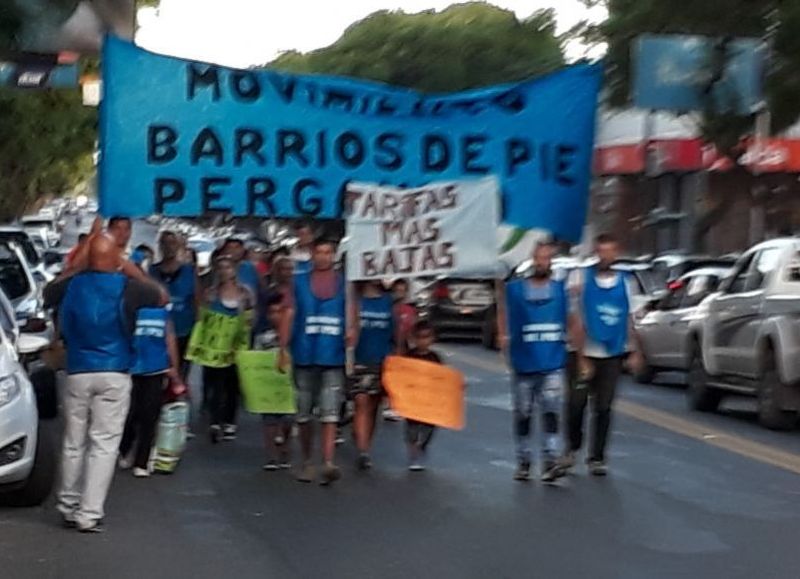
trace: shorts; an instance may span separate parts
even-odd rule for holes
[[[363,394],[378,396],[383,394],[384,390],[382,384],[382,373],[380,367],[356,367],[355,374],[348,379],[348,398],[353,399],[358,395]]]
[[[296,420],[298,424],[306,423],[312,420],[316,408],[321,423],[338,423],[340,407],[345,380],[343,368],[333,367],[305,366],[307,367],[294,367],[294,377],[296,390],[297,410]]]

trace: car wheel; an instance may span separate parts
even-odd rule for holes
[[[773,355],[770,351],[767,355],[767,365],[763,371],[758,393],[758,418],[761,425],[772,430],[790,430],[795,426],[797,418],[796,412],[786,411],[781,408],[779,398],[780,390],[785,387],[781,382],[775,364]]]
[[[698,345],[693,356],[688,375],[688,385],[687,392],[689,407],[693,410],[704,412],[712,412],[717,410],[722,399],[722,393],[716,388],[709,386],[708,381],[708,377],[704,365],[701,352]]]
[[[655,377],[655,371],[653,367],[647,362],[646,358],[644,358],[642,367],[637,371],[635,372],[634,377],[636,381],[640,384],[651,384]]]
[[[22,487],[8,493],[4,500],[4,504],[16,507],[26,507],[37,506],[43,503],[51,493],[55,479],[57,447],[54,426],[40,422],[37,437],[37,445],[33,469]]]
[[[483,324],[482,333],[482,344],[486,349],[493,350],[498,350],[496,324],[496,319],[494,315],[487,315],[487,316]]]

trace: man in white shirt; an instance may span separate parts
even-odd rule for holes
[[[605,453],[611,421],[612,405],[624,358],[628,356],[630,365],[634,368],[641,366],[641,357],[637,350],[629,353],[630,338],[639,343],[632,324],[631,283],[624,272],[613,270],[612,266],[619,256],[619,243],[611,234],[602,234],[596,238],[595,247],[599,262],[594,266],[576,271],[572,281],[574,308],[581,316],[585,333],[583,355],[588,362],[579,380],[573,380],[569,393],[569,415],[568,422],[569,440],[568,465],[574,465],[576,452],[582,447],[584,413],[590,396],[592,400],[592,439],[587,460],[590,473],[596,476],[605,476],[608,471]]]

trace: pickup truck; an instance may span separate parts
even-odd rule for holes
[[[700,411],[715,411],[725,396],[733,394],[757,397],[759,422],[766,427],[778,430],[791,429],[796,425],[800,406],[800,239],[782,238],[762,243],[745,252],[735,265],[730,276],[722,283],[717,294],[705,302],[693,317],[697,338],[693,344],[687,390],[690,407]]]

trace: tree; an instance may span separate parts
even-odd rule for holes
[[[96,135],[96,111],[82,106],[79,92],[36,91],[1,91],[0,96],[0,220],[16,217],[40,197],[64,195],[94,172],[92,156]]]
[[[441,12],[429,11],[413,14],[396,11],[379,11],[352,25],[337,42],[326,48],[303,54],[295,51],[286,52],[268,66],[296,73],[322,73],[357,77],[420,90],[428,93],[455,91],[522,79],[552,71],[564,64],[561,43],[555,32],[555,18],[552,10],[542,10],[522,22],[512,12],[481,2],[452,5]]]

